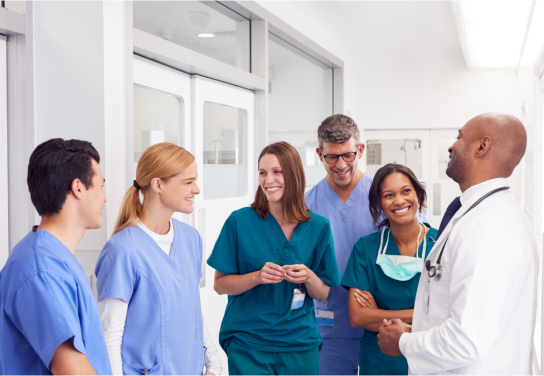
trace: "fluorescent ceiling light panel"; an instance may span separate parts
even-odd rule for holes
[[[544,1],[537,1],[534,9],[531,23],[523,53],[520,65],[523,66],[532,66],[536,61],[544,45]]]
[[[460,0],[459,4],[465,30],[467,51],[470,55],[470,60],[474,68],[513,68],[517,67],[524,39],[531,6],[531,0]]]
[[[197,35],[199,36],[197,37],[206,38],[211,38],[215,36],[214,34],[210,33],[202,33]]]

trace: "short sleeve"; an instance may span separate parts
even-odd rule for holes
[[[364,243],[362,237],[354,246],[341,282],[341,285],[347,289],[351,288],[355,288],[371,292],[370,291],[370,284],[366,260],[364,256]]]
[[[98,300],[100,301],[106,298],[115,298],[120,299],[128,304],[132,296],[136,277],[134,271],[132,259],[129,252],[125,248],[121,246],[112,239],[105,246],[100,255],[96,265],[95,272],[97,279]]]
[[[6,312],[13,323],[29,342],[46,367],[49,368],[51,360],[57,347],[69,339],[73,339],[73,345],[81,354],[86,354],[85,347],[82,339],[81,326],[78,311],[78,289],[74,281],[68,281],[62,277],[42,272],[27,280],[15,293],[10,303],[6,308]]]
[[[322,256],[317,266],[313,271],[327,286],[332,287],[338,286],[340,283],[340,273],[337,264],[332,232],[329,221],[328,220],[321,230],[321,235],[317,243],[323,250]]]
[[[238,262],[238,253],[237,230],[236,218],[232,215],[226,221],[216,242],[212,253],[208,259],[207,262],[211,267],[223,274],[240,274]]]

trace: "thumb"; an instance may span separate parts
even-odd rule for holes
[[[383,324],[386,328],[387,327],[391,325],[387,319],[383,319]]]

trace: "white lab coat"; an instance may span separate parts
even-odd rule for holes
[[[443,272],[441,280],[430,279],[425,267],[421,275],[415,303],[412,332],[403,334],[399,343],[401,351],[408,361],[410,373],[417,374],[445,373],[462,374],[529,374],[535,318],[536,296],[536,280],[538,273],[538,255],[530,224],[517,201],[508,191],[501,191],[487,198],[465,216],[461,217],[477,200],[490,191],[506,185],[506,178],[490,180],[467,189],[461,197],[462,206],[450,222],[428,256],[434,265],[444,243],[450,233],[441,261]],[[429,296],[429,310],[425,312],[426,297]],[[430,284],[430,295],[426,290],[426,284]]]

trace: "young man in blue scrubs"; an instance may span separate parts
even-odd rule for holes
[[[103,190],[104,181],[98,164],[100,160],[99,154],[88,141],[53,139],[39,145],[32,154],[29,162],[27,180],[32,202],[42,219],[40,225],[33,228],[31,232],[14,247],[0,275],[0,374],[112,374],[95,299],[82,267],[74,256],[77,245],[84,235],[86,229],[96,229],[102,226],[101,211],[106,200]]]

